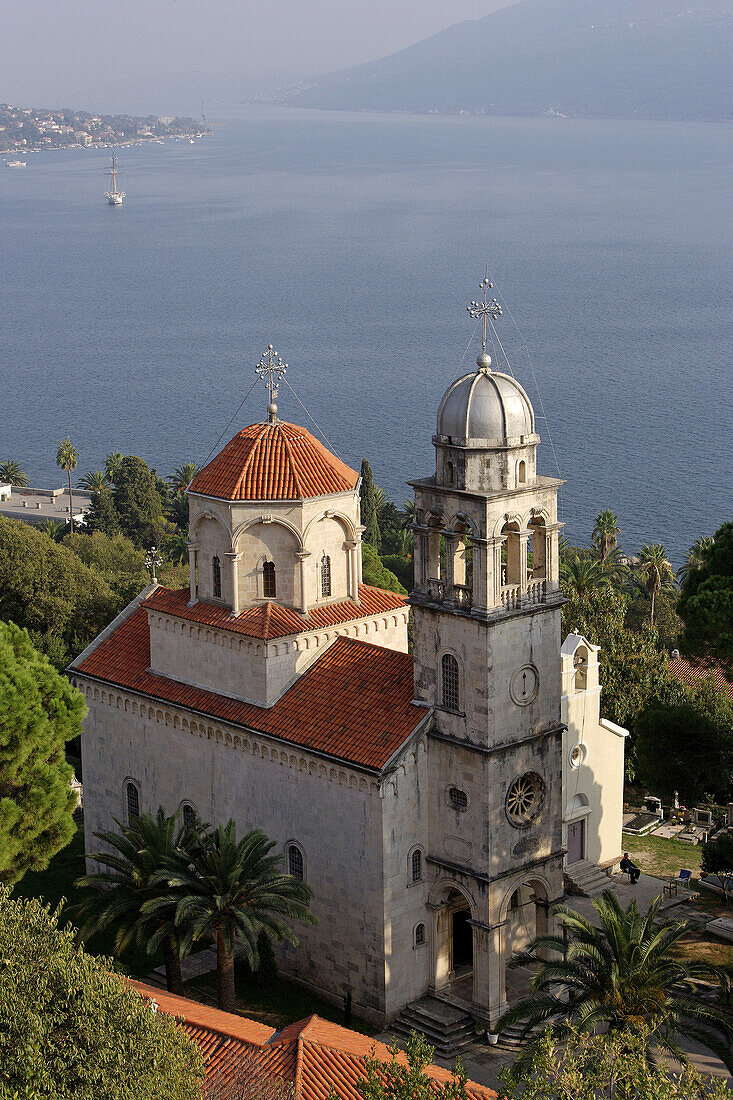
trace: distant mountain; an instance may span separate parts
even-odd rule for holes
[[[463,111],[500,115],[536,115],[551,113],[582,117],[682,119],[724,119],[733,117],[731,74],[733,55],[733,4],[724,0],[522,0],[478,20],[459,23],[398,53],[367,64],[325,76],[290,92],[286,101],[295,106],[351,110],[385,110],[458,112]]]

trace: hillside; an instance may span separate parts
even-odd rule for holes
[[[398,53],[358,67],[331,74],[290,92],[285,100],[295,106],[332,109],[472,112],[501,115],[538,115],[550,112],[582,117],[682,119],[723,119],[733,117],[731,75],[733,4],[728,0],[524,0],[481,19],[459,23]]]

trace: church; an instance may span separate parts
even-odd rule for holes
[[[270,383],[267,419],[244,428],[196,475],[188,487],[190,584],[177,592],[152,582],[71,665],[68,673],[89,704],[82,741],[86,848],[94,850],[94,833],[159,807],[216,823],[235,818],[240,835],[256,826],[274,839],[290,873],[310,884],[316,925],[297,925],[298,946],[276,946],[281,972],[339,1004],[350,996],[355,1014],[382,1025],[426,993],[456,1001],[490,1028],[507,1006],[507,960],[537,932],[553,927],[553,908],[579,880],[603,877],[620,859],[625,731],[599,718],[598,647],[576,634],[562,640],[557,497],[560,481],[537,472],[538,437],[530,398],[511,374],[494,371],[486,347],[487,302],[484,288],[484,341],[474,369],[449,384],[437,412],[434,473],[414,481],[414,589],[407,598],[362,583],[359,476],[305,429],[279,419],[276,403],[279,362],[270,347],[258,368]]]

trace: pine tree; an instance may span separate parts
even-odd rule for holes
[[[85,525],[88,530],[100,532],[111,537],[120,533],[120,522],[111,491],[106,485],[97,490],[93,491],[91,498],[90,509],[85,518]]]
[[[120,463],[115,475],[113,495],[114,504],[118,514],[122,533],[138,546],[148,547],[159,541],[164,524],[162,503],[155,474],[142,459],[136,456],[126,456]]]
[[[361,482],[360,493],[361,521],[365,529],[362,538],[379,552],[381,545],[381,539],[378,521],[377,503],[372,472],[368,459],[364,458],[361,465]]]
[[[70,788],[73,770],[65,761],[64,743],[80,735],[86,707],[82,696],[33,646],[27,632],[13,623],[0,623],[0,834],[0,882],[13,884],[29,869],[44,870],[53,855],[66,845],[74,834],[73,813],[77,798]]]

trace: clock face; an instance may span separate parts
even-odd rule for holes
[[[512,675],[510,683],[510,693],[513,700],[517,705],[527,705],[535,699],[539,688],[539,674],[534,665],[526,664],[517,669]]]

